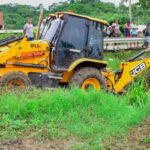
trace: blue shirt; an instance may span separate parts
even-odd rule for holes
[[[138,33],[137,29],[132,29],[131,31],[132,35],[137,35]],[[137,25],[136,24],[132,24],[131,27],[132,28],[137,28]]]

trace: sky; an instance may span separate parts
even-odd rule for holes
[[[38,6],[39,4],[43,4],[45,8],[48,8],[49,5],[55,2],[55,3],[58,2],[63,2],[67,0],[0,0],[0,5],[3,4],[16,3],[30,5],[34,6]],[[118,6],[120,2],[120,0],[102,0],[100,1],[107,2],[111,2],[115,3],[116,6]],[[134,3],[139,1],[138,0],[131,0],[133,4]]]

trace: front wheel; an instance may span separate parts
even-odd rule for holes
[[[76,71],[73,75],[70,81],[69,82],[69,86],[74,85],[75,85],[79,86],[82,90],[86,90],[90,87],[93,87],[95,90],[106,89],[106,82],[105,78],[101,73],[101,71],[95,68],[89,67],[84,67],[86,68],[82,68]]]
[[[22,72],[12,71],[13,72],[9,72],[1,78],[0,79],[0,86],[5,87],[3,86],[12,87],[21,87],[30,86],[32,84],[30,79],[27,75]]]

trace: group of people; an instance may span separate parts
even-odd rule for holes
[[[136,24],[136,22],[134,19],[132,22],[132,25],[130,21],[126,21],[128,22],[124,25],[124,33],[125,37],[137,37],[138,35],[138,28]],[[119,20],[116,20],[112,23],[113,24],[109,26],[107,30],[107,36],[110,37],[119,37],[120,35],[120,27],[118,21]]]
[[[136,24],[136,21],[134,20],[133,20],[131,25],[131,21],[127,21],[127,22],[124,26],[124,33],[125,37],[137,37],[138,35],[138,28]],[[132,43],[130,43],[130,48],[132,48]],[[134,48],[136,44],[134,41]],[[139,46],[139,44],[137,41],[137,46]],[[128,45],[127,43],[127,47],[128,49]]]
[[[138,25],[137,27],[136,22],[134,19],[131,23],[131,21],[127,21],[127,22],[124,26],[124,37],[138,37]],[[115,20],[107,29],[106,34],[107,37],[120,37],[120,27],[118,21],[119,20]],[[147,42],[146,40],[145,45],[150,45],[150,24],[149,22],[144,30],[143,29],[142,36],[144,36],[147,38]],[[117,46],[119,50],[119,43],[117,43]],[[130,43],[130,48],[132,48],[132,43]],[[137,41],[137,45],[137,47],[139,43]],[[136,44],[136,43],[134,43],[134,47]],[[113,46],[115,45],[114,43]],[[127,46],[128,48],[128,43]]]

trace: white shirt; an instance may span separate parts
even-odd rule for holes
[[[112,26],[109,26],[107,29],[107,35],[110,35],[111,33],[110,29],[111,30],[112,30]]]
[[[119,27],[120,29],[119,24],[114,23],[113,22],[112,27],[114,27],[116,35],[117,34],[121,33],[120,32]]]
[[[25,24],[24,29],[26,30],[25,35],[26,36],[29,38],[33,38],[34,37],[33,32],[33,25],[31,24],[27,24],[29,23]]]

